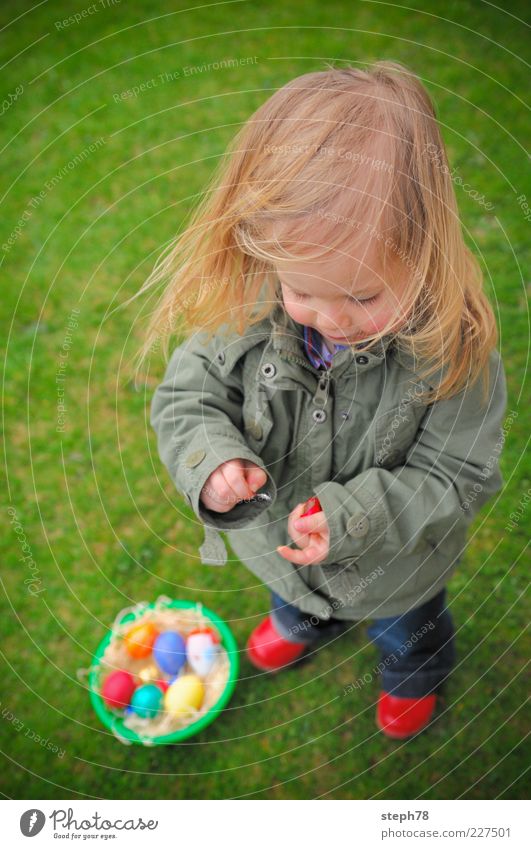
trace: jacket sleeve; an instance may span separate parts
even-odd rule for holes
[[[330,548],[326,559],[320,562],[331,564],[368,553],[384,553],[388,556],[413,552],[424,542],[435,548],[456,530],[468,525],[481,506],[502,487],[503,481],[497,464],[504,440],[502,426],[506,405],[506,388],[504,371],[498,352],[494,350],[490,359],[488,401],[482,401],[481,380],[450,399],[437,402],[428,407],[403,465],[388,469],[372,467],[343,484],[332,481],[319,484],[314,490],[319,499],[330,529]]]
[[[184,496],[200,520],[207,525],[219,530],[227,530],[245,526],[272,503],[276,497],[276,486],[260,458],[249,447],[242,433],[242,400],[241,360],[226,374],[222,375],[216,363],[216,351],[221,351],[222,345],[215,335],[207,345],[199,332],[174,350],[162,381],[155,391],[151,405],[151,423],[157,434],[159,455],[176,487]],[[200,500],[201,491],[209,476],[221,463],[237,458],[250,460],[265,471],[268,479],[260,491],[270,494],[271,502],[241,502],[224,514],[206,509]]]

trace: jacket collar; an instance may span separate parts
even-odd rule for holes
[[[265,340],[269,340],[273,350],[282,359],[292,362],[301,361],[312,371],[319,373],[309,361],[305,352],[303,326],[293,320],[279,299],[268,316],[247,328],[242,336],[229,335],[216,351],[215,358],[218,369],[224,375],[228,375],[232,370],[239,359],[252,348]],[[380,339],[368,350],[353,351],[349,347],[336,353],[330,372],[336,377],[344,373],[354,373],[362,368],[366,371],[384,363],[387,355],[393,348],[391,334]]]
[[[281,304],[277,302],[270,316],[270,320],[272,327],[271,335],[273,348],[282,357],[289,359],[299,358],[312,367],[307,357],[304,344],[304,333],[303,326],[292,319]],[[393,335],[389,334],[376,342],[367,350],[362,349],[354,350],[347,348],[335,354],[330,371],[334,376],[345,373],[354,373],[362,366],[365,371],[381,364],[385,361],[388,349],[392,348]]]

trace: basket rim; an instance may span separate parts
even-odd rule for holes
[[[201,612],[218,628],[222,639],[222,643],[227,652],[229,661],[229,676],[225,687],[216,703],[200,718],[186,727],[164,735],[146,738],[123,725],[123,719],[106,707],[96,685],[96,677],[103,655],[113,636],[113,629],[109,630],[99,644],[94,654],[88,677],[89,696],[93,707],[101,722],[117,737],[128,743],[137,743],[147,746],[177,743],[200,732],[214,720],[228,702],[235,688],[239,670],[239,657],[237,643],[227,623],[213,611],[201,603],[177,599],[164,602],[165,607],[177,609],[201,608]],[[131,610],[120,620],[120,624],[129,621],[133,622],[161,602],[152,602],[137,612]]]

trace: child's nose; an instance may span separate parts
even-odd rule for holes
[[[332,305],[321,307],[320,312],[321,325],[324,332],[328,332],[333,335],[337,335],[341,331],[346,331],[351,328],[352,320],[347,314],[345,308]]]

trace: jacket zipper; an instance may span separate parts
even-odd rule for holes
[[[283,359],[289,362],[294,362],[300,365],[311,372],[314,376],[318,377],[321,373],[321,371],[317,369],[306,360],[300,357],[295,354],[289,353],[284,353],[279,350],[279,356]]]
[[[280,356],[287,361],[295,362],[311,372],[317,379],[317,388],[313,398],[313,403],[320,407],[325,407],[329,396],[329,392],[332,366],[330,366],[324,371],[316,368],[305,360],[290,352],[289,354],[279,352]]]
[[[329,395],[329,390],[331,377],[329,368],[325,371],[320,373],[318,380],[317,388],[313,398],[313,403],[318,407],[325,408]]]
[[[306,360],[292,353],[284,354],[279,350],[280,357],[288,362],[294,362],[311,372],[317,379],[317,388],[313,397],[313,403],[320,407],[326,407],[330,391],[330,385],[332,364],[326,370],[318,369]]]

